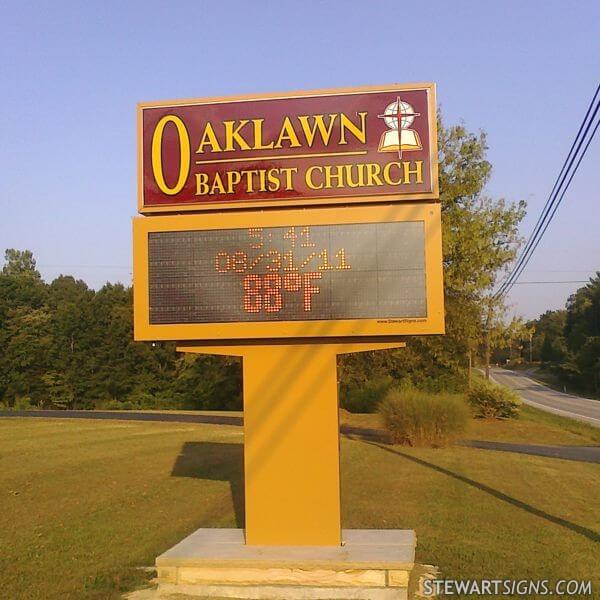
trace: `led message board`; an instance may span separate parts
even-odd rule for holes
[[[235,213],[139,218],[134,221],[135,259],[135,323],[137,339],[229,339],[275,337],[314,337],[443,333],[441,270],[440,212],[437,204],[369,207],[329,208],[304,211],[294,210],[259,213]]]
[[[411,317],[426,317],[424,224],[420,222],[382,223],[275,227],[202,231],[160,232],[149,233],[149,307],[151,324],[297,320]]]
[[[156,103],[143,103],[138,106],[138,131],[139,211],[143,213],[192,211],[244,207],[348,203],[369,201],[438,199],[435,84],[409,84],[228,98],[206,98]]]

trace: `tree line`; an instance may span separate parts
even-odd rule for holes
[[[531,360],[541,363],[563,383],[568,387],[596,395],[600,394],[600,272],[568,298],[565,309],[547,311],[538,318],[527,324],[531,331],[531,348],[525,352],[525,357],[529,352]]]
[[[107,284],[97,291],[89,288],[83,281],[61,275],[49,284],[42,281],[31,252],[10,249],[6,253],[6,261],[0,277],[0,395],[6,405],[21,407],[34,406],[64,408],[240,408],[239,367],[238,361],[209,357],[192,357],[177,354],[172,343],[138,343],[133,341],[132,316],[132,289],[119,284]]]
[[[8,249],[0,276],[0,402],[10,407],[107,408],[152,408],[241,409],[241,372],[239,359],[213,356],[178,354],[173,343],[145,343],[133,341],[132,310],[132,288],[107,282],[99,291],[68,275],[61,275],[49,283],[42,280],[31,251]],[[416,336],[408,339],[405,349],[360,353],[340,358],[339,372],[341,399],[369,381],[384,377],[427,389],[456,390],[466,386],[469,357],[481,347],[485,322],[489,321],[488,300],[498,276],[514,258],[519,242],[518,226],[525,213],[525,202],[511,203],[485,195],[484,189],[492,170],[486,158],[487,144],[484,132],[471,133],[463,125],[446,127],[439,121],[440,196],[442,211],[446,328],[446,336]]]

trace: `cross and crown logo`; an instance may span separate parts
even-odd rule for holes
[[[401,160],[403,151],[412,151],[421,150],[422,146],[417,131],[410,129],[415,119],[420,116],[420,113],[416,113],[411,105],[397,96],[396,100],[388,105],[382,114],[377,116],[383,119],[388,129],[382,134],[378,150],[380,152],[397,152]]]

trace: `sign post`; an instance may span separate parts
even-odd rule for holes
[[[286,546],[339,546],[341,542],[339,458],[339,411],[337,393],[336,358],[339,354],[403,347],[403,342],[311,343],[211,347],[179,346],[179,351],[242,356],[243,363],[244,405],[245,537],[247,544]]]
[[[403,347],[405,336],[444,333],[440,206],[438,202],[435,90],[432,83],[235,98],[215,98],[139,105],[139,211],[146,216],[134,218],[134,325],[136,341],[176,340],[180,351],[242,356],[243,369],[245,492],[245,534],[200,531],[157,559],[160,581],[166,586],[192,582],[198,594],[211,595],[205,584],[216,581],[212,566],[226,565],[213,596],[236,582],[295,584],[326,590],[321,584],[383,587],[404,586],[414,558],[414,532],[343,532],[341,525],[336,357],[343,353]],[[357,579],[347,580],[348,568],[362,568]],[[393,557],[373,563],[373,556],[389,556]],[[288,548],[269,554],[267,547]],[[245,570],[250,564],[257,568],[249,575]],[[308,546],[312,553],[297,553]],[[318,548],[330,549],[321,557]],[[259,555],[248,555],[256,547]]]

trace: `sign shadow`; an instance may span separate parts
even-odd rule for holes
[[[171,477],[189,477],[206,480],[219,481],[228,481],[230,485],[232,502],[235,515],[236,527],[245,528],[244,493],[244,468],[243,445],[239,443],[192,442],[185,442],[172,468]]]
[[[452,478],[488,494],[501,501],[523,510],[535,516],[557,525],[563,527],[588,539],[594,542],[600,541],[600,534],[596,531],[580,525],[558,516],[550,514],[529,504],[516,498],[510,496],[485,484],[481,483],[466,476],[412,455],[395,448],[390,447],[373,441],[365,440],[365,442],[383,450]],[[349,434],[348,439],[354,439]]]

